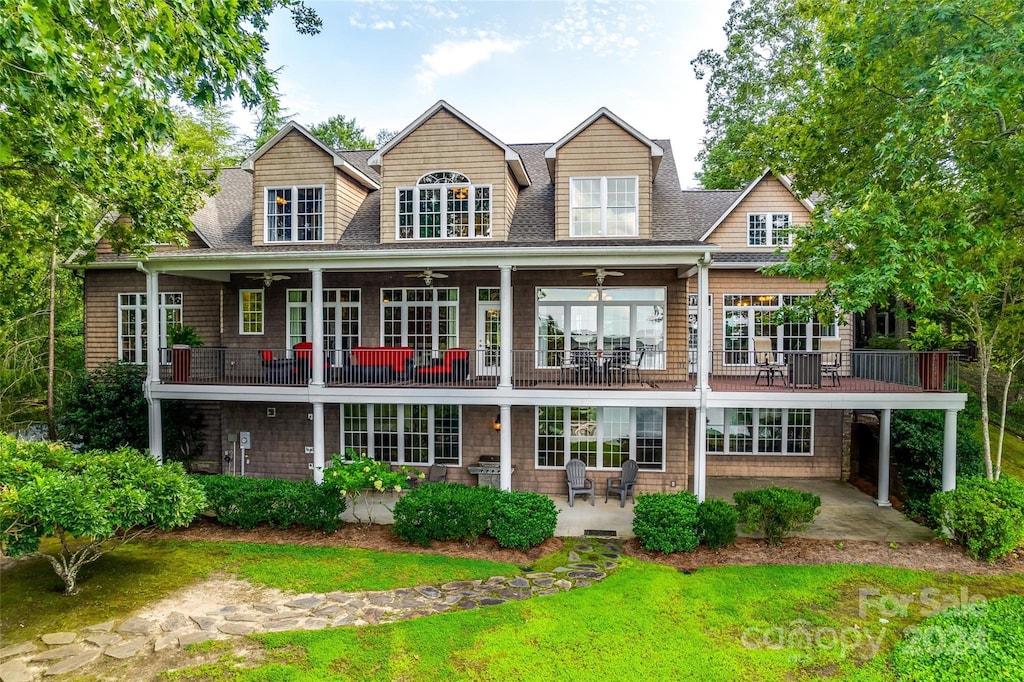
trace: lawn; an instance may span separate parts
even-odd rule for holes
[[[166,679],[254,680],[587,679],[636,680],[834,679],[895,680],[885,656],[904,631],[934,610],[936,604],[982,595],[987,598],[1024,593],[1024,575],[969,577],[881,567],[843,566],[800,567],[792,566],[714,568],[684,574],[672,568],[626,559],[619,570],[601,583],[586,589],[468,612],[457,612],[379,626],[261,635],[267,656],[256,668],[239,668],[237,660],[164,674]],[[861,589],[894,598],[869,597],[862,610]],[[900,594],[908,606],[900,608]]]
[[[1024,483],[1024,440],[1007,430],[1005,434],[1001,467],[1003,473],[1011,476]],[[990,425],[990,435],[994,457],[998,442],[999,433],[998,428]]]
[[[255,584],[292,591],[377,590],[503,575],[515,575],[519,568],[505,563],[444,557],[426,554],[397,554],[349,548],[268,545],[222,542],[153,541],[128,544],[82,569],[81,593],[68,597],[61,594],[62,585],[47,561],[37,557],[23,560],[3,570],[0,585],[0,640],[6,644],[30,639],[50,631],[76,629],[124,615],[220,570],[240,575]]]

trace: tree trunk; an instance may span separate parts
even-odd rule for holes
[[[1000,419],[1000,426],[994,464],[994,480],[999,480],[1001,473],[1001,462],[1004,443],[1005,429],[1005,423],[1008,401],[1009,390],[1014,373],[1015,364],[1011,364],[1006,377],[1006,381],[1003,390]]]
[[[988,396],[988,384],[991,367],[992,351],[992,342],[996,338],[994,333],[992,339],[986,338],[983,333],[984,326],[976,309],[975,312],[975,326],[978,349],[978,359],[980,378],[980,388],[981,418],[983,434],[983,451],[986,479],[993,480],[991,439],[989,431],[990,414]]]
[[[55,420],[55,320],[56,298],[56,275],[57,259],[56,228],[51,253],[49,279],[49,304],[48,337],[47,390],[47,405],[46,412],[48,439],[52,441],[57,439]]]

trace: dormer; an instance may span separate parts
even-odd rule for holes
[[[813,203],[809,200],[797,196],[788,177],[774,174],[767,168],[760,176],[746,186],[729,207],[701,237],[699,241],[710,241],[729,251],[740,251],[772,253],[778,248],[787,249],[791,246],[794,233],[793,228],[810,222]]]
[[[242,168],[253,174],[253,200],[252,245],[259,246],[328,243],[336,243],[367,194],[380,187],[374,180],[347,162],[336,152],[297,123],[289,122],[270,139],[242,163]]]
[[[380,232],[382,243],[435,241],[506,240],[521,187],[529,186],[530,180],[519,154],[443,100],[430,108],[370,157],[368,165],[381,175]]]
[[[555,223],[556,239],[649,238],[651,234],[651,206],[652,184],[663,156],[662,148],[605,108],[601,108],[545,151],[545,159],[555,186]]]

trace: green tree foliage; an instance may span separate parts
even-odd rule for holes
[[[809,71],[804,57],[813,47],[810,20],[798,11],[798,0],[733,0],[725,27],[727,46],[723,51],[702,50],[691,63],[698,79],[707,79],[708,112],[705,121],[706,133],[698,158],[703,165],[695,177],[705,189],[734,189],[745,185],[764,172],[767,154],[758,146],[766,140],[758,135],[773,116],[792,108]]]
[[[1024,175],[1024,52],[1020,28],[1024,23],[1024,7],[1016,0],[824,0],[817,2],[742,0],[738,5],[763,14],[767,23],[729,24],[742,34],[741,52],[756,52],[765,26],[786,25],[796,11],[795,31],[769,34],[781,47],[763,49],[782,64],[766,70],[734,59],[709,82],[709,109],[722,112],[725,124],[747,125],[746,103],[766,100],[760,93],[773,94],[742,146],[747,157],[758,159],[748,170],[769,166],[792,177],[799,195],[820,197],[811,225],[801,229],[788,260],[773,272],[828,284],[812,303],[816,312],[827,317],[837,308],[856,312],[893,298],[913,303],[920,316],[955,320],[978,345],[983,421],[988,424],[987,384],[993,351],[1021,320],[1024,286],[1024,185],[1018,179]],[[994,476],[987,427],[984,432],[986,474]],[[721,124],[709,114],[709,128],[713,134]]]
[[[79,570],[104,554],[154,528],[167,529],[187,524],[206,505],[202,488],[188,477],[178,464],[161,466],[138,451],[126,448],[111,452],[97,451],[75,453],[61,445],[47,442],[26,443],[0,433],[0,549],[5,555],[19,555],[37,551],[41,538],[51,536],[59,540],[59,549],[52,554],[43,553],[65,585],[65,594],[76,593]]]
[[[199,157],[206,168],[214,169],[239,163],[244,157],[242,145],[236,140],[237,128],[231,123],[230,114],[225,105],[209,104],[194,108],[176,107],[175,112],[175,149],[179,154],[190,153]]]
[[[375,145],[374,141],[366,137],[364,129],[358,126],[354,117],[348,118],[340,114],[331,117],[324,121],[310,127],[310,132],[323,142],[334,149],[341,150],[373,149]]]
[[[148,448],[148,409],[142,387],[146,377],[146,366],[124,363],[107,363],[89,373],[83,372],[76,376],[65,399],[61,419],[61,437],[67,441],[80,444],[87,449],[111,450],[121,447],[130,447],[142,450]]]

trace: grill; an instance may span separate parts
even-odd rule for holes
[[[478,485],[486,487],[500,488],[500,457],[497,455],[483,455],[480,459],[476,466],[468,466],[469,473],[476,475],[478,479]],[[513,467],[511,472],[515,473],[515,467]]]

